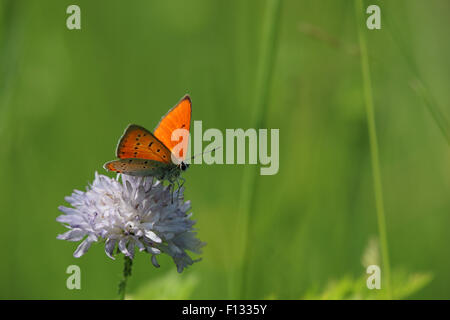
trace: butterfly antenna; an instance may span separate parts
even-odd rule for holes
[[[214,148],[208,151],[205,151],[194,155],[189,159],[192,160],[196,157],[200,155],[207,154],[207,153],[211,153],[216,150],[220,149],[221,148],[220,146],[215,148]]]

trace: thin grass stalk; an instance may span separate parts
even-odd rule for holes
[[[252,125],[257,130],[264,127],[267,119],[268,102],[277,44],[277,38],[280,20],[281,0],[267,0],[267,7],[262,36],[261,49],[261,54],[257,69],[257,82],[255,92],[256,95],[254,100]],[[239,244],[240,248],[238,275],[235,292],[231,294],[238,298],[242,298],[246,293],[246,284],[248,272],[248,264],[244,263],[248,250],[249,232],[249,222],[252,217],[252,213],[256,206],[256,197],[258,168],[255,166],[245,168],[241,184],[241,193],[239,208],[238,226],[240,235],[240,240]]]
[[[418,66],[414,59],[410,53],[410,51],[405,43],[398,35],[398,28],[395,23],[395,20],[390,17],[388,9],[384,15],[386,24],[394,42],[397,46],[401,55],[413,74],[414,78],[411,82],[411,86],[415,92],[422,100],[425,106],[430,113],[431,116],[449,145],[450,145],[450,124],[446,116],[432,95],[431,91],[425,83],[421,74]]]
[[[450,126],[448,120],[442,112],[435,100],[431,94],[430,91],[418,77],[411,82],[411,86],[419,97],[421,98],[424,104],[427,108],[436,124],[450,147]]]
[[[388,244],[382,185],[377,137],[372,88],[368,52],[365,35],[365,21],[363,13],[364,12],[362,0],[355,0],[355,6],[357,21],[358,36],[361,55],[361,65],[364,90],[364,95],[367,118],[369,135],[374,191],[375,199],[379,233],[383,266],[384,284],[386,291],[386,298],[392,299],[391,286],[391,274],[389,258]]]

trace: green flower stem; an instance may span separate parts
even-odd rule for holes
[[[125,255],[124,260],[123,279],[120,281],[119,286],[118,295],[119,293],[119,300],[125,300],[125,297],[127,282],[132,273],[132,259]]]
[[[355,5],[359,43],[361,55],[361,64],[363,80],[365,102],[367,117],[369,134],[371,157],[373,179],[378,225],[381,248],[381,252],[383,263],[383,270],[385,282],[386,296],[388,299],[392,299],[390,268],[385,216],[382,185],[376,129],[372,88],[370,70],[367,47],[364,30],[365,24],[365,20],[363,14],[364,10],[362,0],[355,0]]]

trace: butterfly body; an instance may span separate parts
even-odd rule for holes
[[[184,161],[186,154],[191,115],[191,98],[187,95],[163,117],[153,133],[140,126],[132,124],[127,127],[123,135],[120,139],[116,151],[116,156],[120,159],[108,162],[103,167],[107,170],[127,175],[138,176],[152,176],[159,180],[167,180],[171,184],[183,179],[179,175],[189,167]],[[173,138],[173,134],[176,129],[181,129],[188,134],[183,136],[181,141]],[[176,148],[179,144],[183,145],[180,151]]]
[[[105,164],[105,169],[128,175],[135,176],[152,176],[160,180],[164,180],[173,181],[177,180],[180,176],[181,172],[185,171],[189,166],[183,162],[179,165],[171,164],[167,164],[163,163],[153,160],[134,158],[130,158],[128,159],[124,159],[116,160],[109,162]]]

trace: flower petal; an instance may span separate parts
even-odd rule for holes
[[[79,245],[73,255],[75,258],[79,258],[80,257],[86,253],[90,247],[92,243],[92,242],[90,239],[86,239]]]
[[[135,244],[134,240],[130,240],[128,243],[127,247],[128,255],[126,255],[132,259],[134,258],[135,248]]]
[[[151,260],[153,265],[157,268],[161,267],[160,266],[158,263],[155,255],[152,255],[152,256]]]
[[[162,239],[157,236],[153,231],[147,230],[145,232],[145,236],[151,240],[157,243],[161,243],[162,241]]]
[[[113,256],[114,250],[116,246],[117,240],[108,238],[105,243],[105,252],[107,255],[109,257],[114,260],[115,260],[115,257]]]
[[[139,251],[144,251],[146,249],[144,244],[142,242],[135,238],[134,240],[136,245],[139,249]]]
[[[149,246],[146,248],[148,252],[152,254],[157,255],[161,253],[161,249],[160,251],[159,249]]]
[[[75,241],[79,241],[83,239],[86,234],[86,231],[83,230],[78,228],[74,228],[76,229],[72,229],[63,234],[58,235],[57,238],[58,239],[62,240]]]

